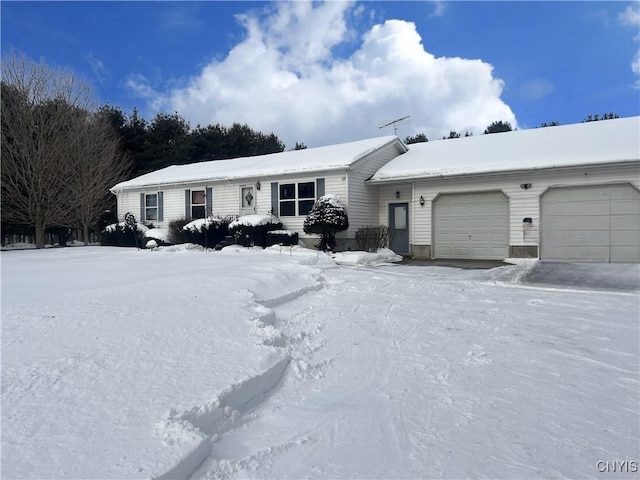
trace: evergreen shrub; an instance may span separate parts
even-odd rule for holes
[[[267,236],[268,232],[276,230],[282,230],[283,225],[280,219],[272,214],[267,215],[248,215],[240,217],[229,225],[229,235],[233,237],[236,244],[247,247],[259,246],[263,248],[267,246]]]
[[[285,230],[275,230],[271,231],[268,231],[266,235],[266,246],[278,245],[287,246],[293,246],[298,245],[299,237],[298,232],[296,232]]]
[[[145,245],[144,234],[148,229],[144,224],[136,223],[134,227],[123,222],[109,225],[101,232],[101,246],[137,247],[141,248]]]
[[[236,216],[227,216],[225,217],[210,217],[194,220],[188,223],[183,226],[183,236],[185,243],[192,243],[200,245],[206,248],[213,248],[219,243],[224,240],[229,233],[229,225]]]
[[[348,216],[346,208],[338,196],[334,195],[326,195],[319,198],[315,203],[311,211],[304,221],[303,228],[305,233],[319,234],[321,238],[318,246],[319,250],[328,251],[335,249],[336,243],[335,236],[337,232],[348,229],[349,225]]]

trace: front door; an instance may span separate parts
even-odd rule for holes
[[[256,213],[256,206],[255,187],[252,185],[247,185],[245,186],[241,186],[240,191],[240,215],[247,215]]]
[[[409,228],[408,221],[409,217],[408,212],[408,203],[395,203],[389,205],[389,248],[398,254],[409,253]]]

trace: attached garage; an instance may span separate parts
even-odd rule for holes
[[[552,188],[546,191],[541,198],[541,259],[546,260],[569,260],[591,262],[640,262],[640,192],[630,184],[606,185],[582,187],[570,187]]]
[[[495,259],[500,260],[508,257],[509,247],[509,207],[508,198],[501,192],[483,192],[479,193],[445,194],[439,196],[433,201],[434,258]]]

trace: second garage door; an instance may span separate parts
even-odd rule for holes
[[[509,236],[508,231],[508,199],[502,192],[486,192],[482,193],[456,194],[443,194],[434,201],[434,252],[433,257],[440,258],[496,259],[501,260],[508,257]]]
[[[592,262],[640,262],[640,192],[628,183],[627,185],[604,185],[600,186],[552,188],[543,195],[541,201],[542,222],[541,258],[551,260],[572,260]]]

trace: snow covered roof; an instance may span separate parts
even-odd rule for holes
[[[404,144],[395,136],[380,137],[341,144],[249,157],[203,162],[185,165],[174,165],[119,183],[111,188],[112,192],[127,189],[169,184],[227,180],[301,173],[307,173],[343,169],[347,169],[360,159],[388,144],[395,142],[404,149]]]
[[[560,126],[540,128],[411,144],[408,152],[393,159],[374,174],[370,182],[389,182],[409,179],[539,169],[633,161],[640,161],[640,116]]]

